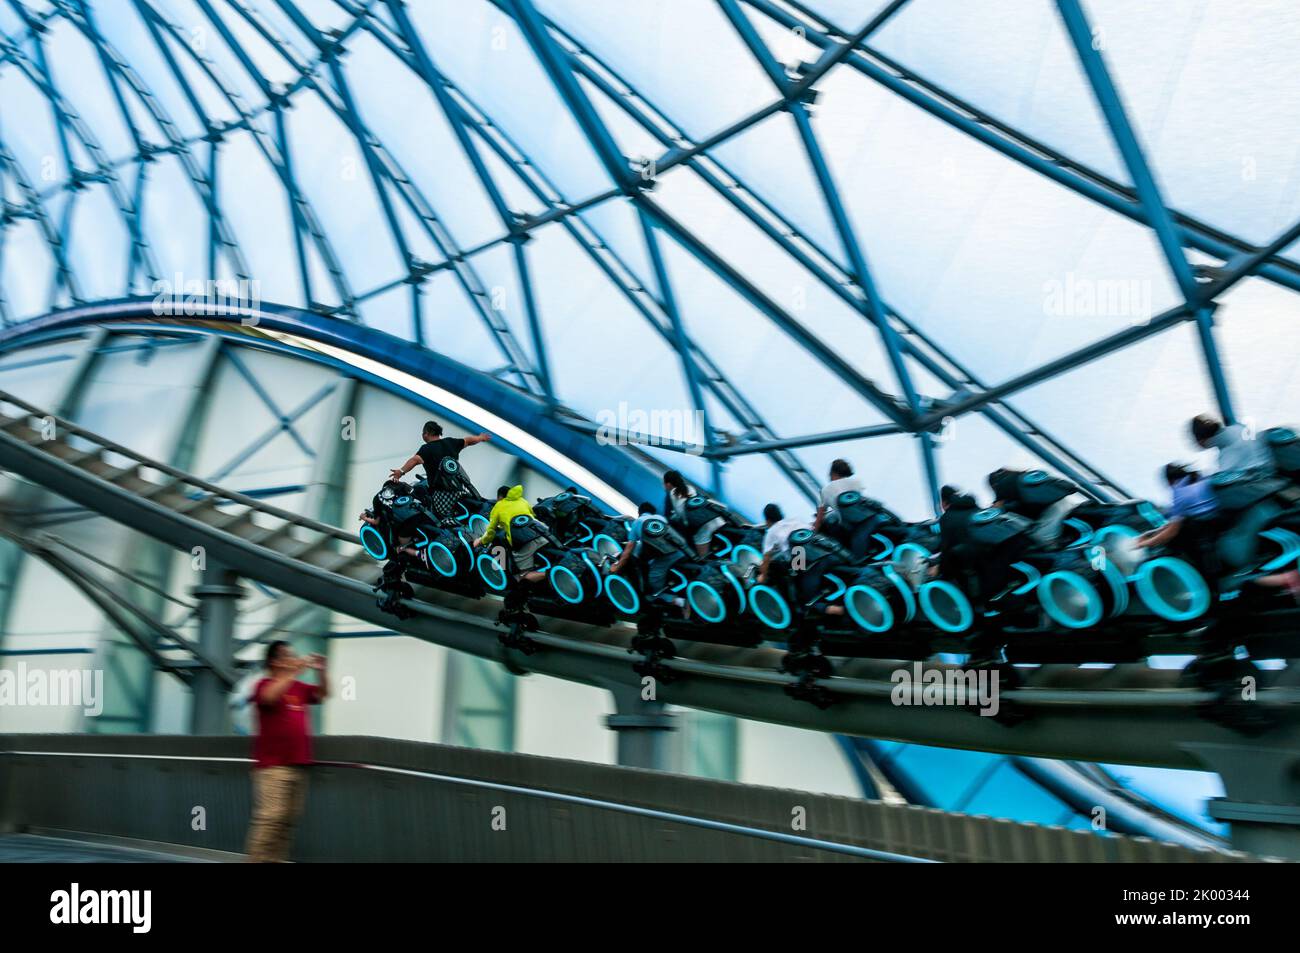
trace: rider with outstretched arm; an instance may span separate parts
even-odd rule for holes
[[[464,448],[491,440],[491,435],[486,432],[461,438],[444,437],[441,425],[431,419],[424,424],[422,431],[423,445],[400,467],[389,472],[392,480],[401,480],[411,469],[423,464],[427,476],[431,478],[440,462],[447,457],[457,457]]]

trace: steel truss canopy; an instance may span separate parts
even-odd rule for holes
[[[0,322],[7,326],[60,309],[212,280],[247,281],[250,295],[362,323],[485,370],[543,400],[574,426],[656,445],[651,452],[750,511],[770,499],[803,507],[834,456],[851,458],[872,491],[911,517],[926,515],[940,481],[974,485],[999,464],[1049,465],[1101,497],[1156,493],[1157,466],[1190,453],[1183,421],[1201,410],[1259,425],[1283,421],[1300,392],[1296,291],[1300,291],[1300,16],[1289,5],[1183,0],[1171,6],[1076,0],[674,0],[618,5],[590,0],[0,0]]]

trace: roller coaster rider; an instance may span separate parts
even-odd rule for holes
[[[1173,464],[1164,471],[1174,499],[1166,520],[1149,501],[1084,500],[1076,484],[1041,470],[998,469],[988,476],[998,502],[988,509],[953,485],[941,488],[939,519],[910,522],[842,481],[855,479],[846,462],[837,460],[819,509],[819,530],[769,504],[762,525],[750,525],[693,488],[677,470],[664,473],[665,511],[643,502],[634,518],[607,513],[573,487],[529,505],[522,486],[501,487],[493,504],[472,490],[456,456],[488,435],[447,441],[431,422],[424,447],[394,477],[422,463],[438,483],[387,481],[363,518],[361,541],[373,558],[387,564],[377,587],[383,609],[401,614],[415,584],[475,598],[494,593],[505,600],[498,621],[510,627],[505,644],[535,650],[523,633],[539,628],[533,614],[597,625],[634,623],[638,632],[628,648],[651,667],[674,653],[673,640],[746,646],[785,641],[795,656],[875,657],[880,652],[950,651],[954,644],[990,665],[1038,651],[1056,633],[1095,629],[1100,643],[1134,651],[1168,635],[1228,633],[1259,609],[1268,633],[1292,623],[1300,591],[1300,433],[1275,427],[1258,437],[1275,465],[1227,471],[1206,479]],[[1072,642],[1051,652],[1085,653],[1082,643]],[[431,501],[446,493],[441,518]]]
[[[1231,572],[1233,567],[1225,565],[1218,552],[1219,539],[1227,528],[1221,516],[1221,510],[1210,481],[1195,471],[1180,464],[1170,463],[1164,469],[1164,477],[1170,487],[1172,499],[1165,524],[1138,537],[1137,544],[1150,549],[1166,546],[1184,558],[1198,570],[1208,585],[1215,589],[1220,588],[1220,580]],[[1300,602],[1300,571],[1290,570],[1258,576],[1250,580],[1253,584],[1272,589],[1285,588]],[[1256,467],[1252,472],[1267,473],[1268,468]]]
[[[663,517],[656,514],[654,506],[648,502],[642,502],[638,508],[638,517],[629,525],[627,542],[619,556],[608,568],[609,574],[626,574],[628,567],[632,567],[648,604],[668,604],[685,610],[685,600],[668,594],[672,569],[684,560],[690,560],[694,555],[685,540]]]
[[[394,542],[393,555],[403,554],[419,558],[419,552],[411,545],[418,528],[427,518],[427,511],[421,502],[410,495],[408,486],[397,480],[388,480],[376,495],[371,506],[360,514],[359,519],[364,523],[378,530],[383,537]]]
[[[988,475],[988,482],[995,499],[993,507],[1028,519],[1032,524],[1031,534],[1035,542],[1044,547],[1054,547],[1060,539],[1063,522],[1069,514],[1083,499],[1076,485],[1067,479],[1052,476],[1041,470],[1027,471],[1000,467]]]
[[[1239,424],[1225,425],[1214,417],[1202,414],[1195,417],[1189,422],[1189,429],[1195,445],[1204,450],[1215,449],[1217,453],[1217,468],[1219,472],[1231,470],[1254,470],[1272,473],[1275,468],[1274,458],[1265,441],[1256,439]]]
[[[456,523],[456,504],[459,498],[467,494],[479,496],[458,465],[459,454],[467,447],[491,440],[491,435],[486,432],[461,438],[444,437],[441,425],[430,419],[422,428],[423,445],[400,467],[390,471],[390,480],[399,481],[410,471],[421,464],[424,468],[429,508],[443,525],[451,526]]]
[[[785,517],[780,507],[774,503],[768,503],[764,509],[765,532],[762,543],[762,560],[760,564],[757,580],[760,584],[766,584],[773,559],[790,552],[789,538],[791,534],[801,529],[810,529],[809,523],[794,517]]]
[[[709,555],[714,534],[728,523],[726,507],[701,495],[687,483],[681,473],[675,470],[669,470],[664,473],[665,500],[664,513],[670,526],[676,530],[692,544],[698,557],[704,558]]]
[[[909,534],[908,525],[880,501],[870,498],[855,490],[845,490],[834,499],[834,507],[823,520],[819,531],[841,543],[857,559],[869,558],[881,550],[882,540],[887,548],[904,541]]]
[[[1171,490],[1172,502],[1166,514],[1168,520],[1163,526],[1145,533],[1136,540],[1137,544],[1147,548],[1170,546],[1191,562],[1207,580],[1212,580],[1219,575],[1218,561],[1214,554],[1215,520],[1220,511],[1209,483],[1201,474],[1178,463],[1170,463],[1164,468],[1163,475]]]
[[[651,517],[657,515],[654,505],[648,502],[642,502],[638,508],[638,516],[628,525],[627,541],[616,560],[608,566],[608,572],[612,574],[620,574],[626,569],[629,563],[637,565],[634,561],[640,557],[642,546],[642,534],[645,523]]]
[[[812,528],[814,532],[822,532],[829,517],[834,514],[839,497],[846,492],[862,493],[864,488],[860,479],[855,475],[852,467],[847,460],[837,459],[831,462],[829,470],[829,482],[821,489],[818,507]]]
[[[792,578],[795,601],[810,615],[842,616],[845,612],[844,606],[831,595],[833,589],[827,577],[837,569],[843,570],[855,564],[855,560],[846,548],[831,536],[807,528],[797,529],[789,535],[787,549],[774,555],[768,565],[768,577],[788,575]]]
[[[415,496],[410,486],[399,480],[393,479],[385,482],[372,500],[371,507],[360,513],[362,544],[373,557],[385,563],[381,579],[376,586],[380,608],[405,618],[411,613],[400,606],[400,599],[413,595],[410,585],[404,579],[405,572],[417,566],[426,566],[427,550],[420,547],[428,543],[427,529],[436,524],[435,518],[423,501]],[[414,542],[418,534],[424,543]]]
[[[522,484],[511,487],[502,485],[497,492],[497,500],[488,517],[488,525],[484,532],[473,544],[476,549],[492,543],[499,528],[503,531],[513,565],[516,582],[535,583],[545,578],[545,574],[534,569],[536,553],[553,541],[545,525],[538,520],[531,506],[525,498]]]
[[[939,577],[958,584],[969,595],[973,605],[982,606],[1006,589],[1012,577],[1010,566],[1030,548],[1032,541],[1029,518],[1004,510],[999,515],[996,508],[980,509],[975,498],[950,485],[945,485],[940,492],[941,516],[939,522],[939,561],[934,570]]]
[[[968,572],[974,569],[967,555],[968,545],[966,541],[971,519],[979,509],[979,504],[973,496],[962,492],[954,485],[944,485],[940,492],[940,503],[941,515],[939,519],[940,543],[939,561],[937,567],[938,575],[949,580],[959,580],[964,578]]]

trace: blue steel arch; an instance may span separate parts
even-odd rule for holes
[[[215,315],[171,317],[155,315],[151,300],[128,299],[50,314],[0,331],[0,354],[85,332],[88,328],[105,327],[159,334],[174,329],[223,334],[329,366],[408,399],[421,399],[382,375],[341,361],[328,354],[287,344],[258,332],[277,332],[334,347],[459,395],[477,407],[505,419],[587,470],[631,499],[654,499],[663,494],[659,474],[652,461],[630,447],[598,444],[583,433],[555,419],[541,399],[436,352],[410,346],[383,333],[337,317],[329,317],[286,306],[261,305],[254,324],[244,324],[244,317]],[[540,472],[553,473],[553,469],[517,446],[508,445],[509,451]],[[462,427],[473,428],[478,424],[447,408],[430,406]]]

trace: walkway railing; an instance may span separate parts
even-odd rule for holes
[[[1121,861],[1236,861],[1256,859],[1241,853],[1195,849],[1138,838],[1042,826],[906,806],[546,758],[374,738],[319,737],[305,812],[294,857],[303,861],[546,860],[649,861]],[[229,737],[0,735],[0,829],[92,835],[231,852],[241,852],[249,814],[248,738]]]

